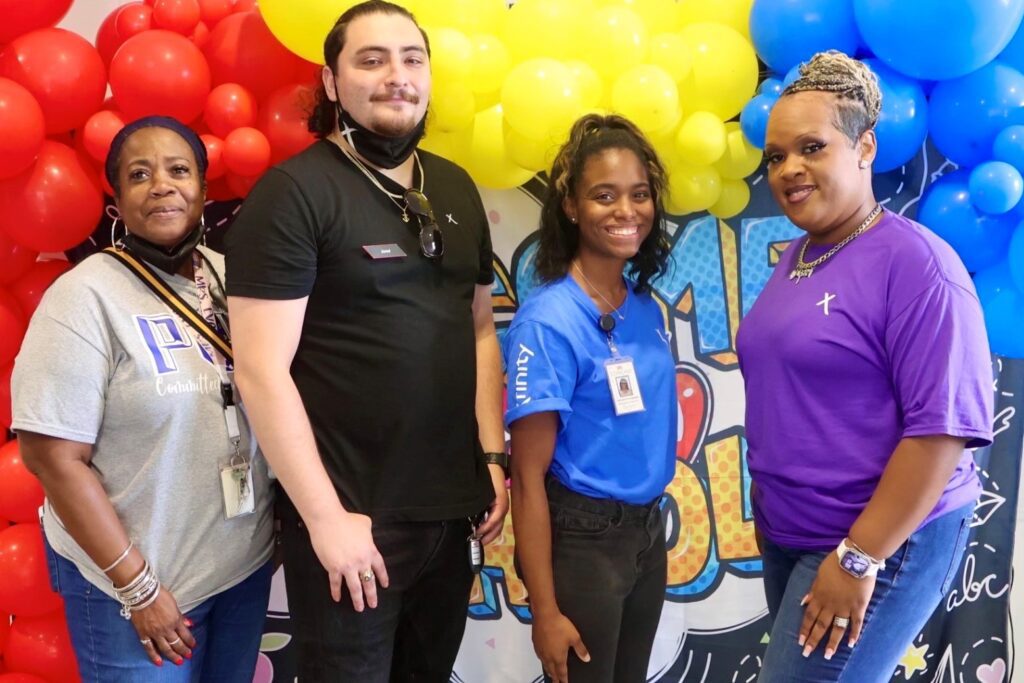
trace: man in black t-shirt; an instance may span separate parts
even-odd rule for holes
[[[468,559],[471,536],[487,543],[499,534],[509,505],[505,487],[500,355],[491,311],[492,253],[486,214],[472,180],[459,166],[415,148],[423,132],[431,81],[427,39],[405,8],[373,0],[347,10],[326,38],[323,83],[309,126],[322,139],[303,152],[267,172],[250,194],[227,236],[227,277],[237,382],[257,437],[288,498],[279,504],[289,607],[294,624],[300,681],[448,681],[463,633],[473,574]]]

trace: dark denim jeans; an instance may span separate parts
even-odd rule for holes
[[[178,666],[165,659],[163,667],[156,667],[148,658],[131,623],[120,616],[120,604],[87,581],[72,562],[57,554],[47,543],[46,548],[52,588],[62,596],[71,639],[83,683],[252,683],[268,605],[273,568],[269,562],[240,583],[204,601],[186,613],[194,625],[191,630],[198,643],[191,659]]]
[[[974,503],[935,519],[912,535],[886,562],[885,569],[879,572],[859,640],[852,650],[843,641],[831,660],[825,660],[823,643],[805,659],[797,640],[805,609],[799,603],[810,589],[820,564],[827,554],[784,548],[764,539],[764,580],[769,611],[774,620],[769,643],[758,681],[764,683],[883,683],[890,680],[900,658],[932,614],[954,579],[966,547]]]
[[[645,506],[625,504],[608,499],[595,499],[569,490],[550,476],[547,483],[552,529],[552,559],[556,597],[560,610],[576,627],[592,659],[584,664],[570,649],[568,663],[569,680],[573,683],[641,683],[646,680],[647,668],[664,601],[667,575],[666,534],[658,499]]]
[[[328,576],[317,558],[305,526],[294,509],[286,502],[279,504],[282,525],[281,536],[287,590],[298,664],[298,680],[304,683],[346,681],[365,683],[448,683],[464,632],[473,577],[468,561],[467,542],[471,527],[467,519],[430,522],[374,522],[372,530],[374,541],[384,560],[390,583],[388,588],[378,590],[378,607],[355,613],[346,588],[337,604],[331,599]]]

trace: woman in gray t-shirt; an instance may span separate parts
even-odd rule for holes
[[[33,318],[12,375],[14,421],[25,463],[39,478],[47,493],[43,519],[53,588],[62,595],[82,681],[252,681],[270,589],[273,519],[268,473],[234,389],[219,255],[197,248],[204,230],[206,151],[197,134],[172,118],[148,117],[127,125],[113,140],[105,168],[125,230],[116,250],[89,257],[52,285]],[[157,671],[168,660],[179,666]]]

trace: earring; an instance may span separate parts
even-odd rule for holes
[[[858,165],[860,169],[864,169],[868,168],[868,164],[867,160],[861,159]]]
[[[113,247],[120,250],[123,245],[122,240],[116,237],[116,229],[118,221],[120,218],[120,216],[115,216],[112,221],[110,237],[111,245]],[[127,230],[125,226],[125,234],[127,234]]]
[[[570,221],[574,224],[577,222],[577,218],[574,216],[570,216]]]
[[[200,219],[200,223],[199,225],[202,237],[201,238],[201,242],[204,247],[208,246],[206,238],[208,233],[205,223],[205,215],[203,214]]]

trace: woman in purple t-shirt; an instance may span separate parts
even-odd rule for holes
[[[877,80],[865,65],[841,53],[818,53],[784,92],[770,114],[765,149],[771,191],[788,218],[808,235],[788,247],[738,333],[738,351],[746,388],[746,431],[756,527],[763,537],[764,581],[773,628],[759,681],[889,681],[897,663],[947,591],[964,552],[972,513],[980,488],[970,448],[989,444],[992,437],[992,374],[982,314],[969,275],[951,248],[923,226],[880,208],[872,192],[871,167],[876,151],[875,125],[882,105]]]

